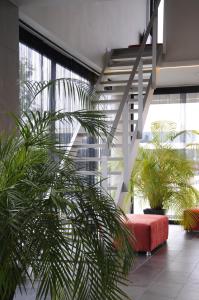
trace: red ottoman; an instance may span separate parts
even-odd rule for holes
[[[132,245],[135,251],[142,251],[147,252],[147,255],[158,246],[165,242],[168,238],[168,219],[166,216],[158,215],[151,215],[147,214],[145,215],[127,214],[127,217],[128,221],[126,222],[127,226],[132,233],[134,234],[136,241],[134,245]]]
[[[199,208],[194,208],[190,209],[186,209],[184,212],[184,229],[188,231],[198,231],[199,229]]]

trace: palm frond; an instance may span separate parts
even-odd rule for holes
[[[22,87],[26,89],[31,96],[32,99],[30,103],[30,108],[33,103],[38,95],[42,95],[42,93],[46,92],[48,97],[52,92],[57,94],[58,96],[71,101],[75,103],[79,103],[82,109],[94,109],[95,103],[99,98],[99,96],[96,92],[93,86],[90,85],[90,84],[80,80],[68,78],[59,78],[55,80],[39,82],[35,81],[24,81]]]
[[[46,299],[49,294],[52,299],[85,300],[100,299],[119,300],[124,298],[124,293],[118,286],[120,282],[125,282],[127,273],[132,264],[133,253],[130,241],[132,237],[124,224],[125,215],[115,206],[113,199],[97,185],[91,185],[84,176],[80,176],[76,171],[75,165],[69,157],[65,157],[63,152],[58,149],[59,161],[50,155],[52,149],[56,144],[49,132],[50,123],[64,118],[70,122],[73,117],[85,116],[84,122],[89,122],[85,111],[70,115],[57,113],[53,114],[36,112],[27,112],[23,118],[16,118],[17,130],[11,137],[0,137],[0,244],[0,291],[2,300],[6,300],[6,295],[12,294],[16,287],[21,285],[22,291],[25,286],[24,278],[28,278],[37,289],[37,299]],[[120,247],[114,247],[116,240],[121,240]],[[31,267],[32,274],[28,275]],[[60,165],[59,160],[65,162]],[[96,129],[93,133],[99,134]]]

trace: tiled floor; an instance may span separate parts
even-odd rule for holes
[[[199,233],[186,233],[180,226],[170,225],[168,242],[156,251],[150,258],[140,255],[136,258],[135,265],[132,269],[129,275],[129,285],[125,289],[129,296],[133,300],[199,300]]]
[[[170,225],[168,242],[160,248],[149,258],[144,255],[137,256],[135,263],[129,275],[129,285],[123,289],[126,290],[131,300],[199,300],[199,233],[185,233],[181,226]],[[28,295],[21,296],[20,293],[16,295],[15,300],[34,300],[35,298],[34,290],[28,289]]]

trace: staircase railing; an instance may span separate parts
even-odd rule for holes
[[[143,122],[146,118],[150,102],[149,97],[151,100],[155,87],[156,89],[156,78],[157,56],[158,15],[158,10],[161,0],[157,0],[155,4],[154,10],[147,28],[143,39],[139,49],[137,57],[135,61],[126,86],[117,112],[110,131],[110,135],[107,140],[107,149],[110,147],[113,142],[119,122],[123,115],[123,137],[128,136],[128,126],[127,124],[128,120],[124,116],[128,114],[128,107],[129,93],[136,75],[137,73],[138,79],[138,120],[137,125],[133,134],[130,146],[127,137],[123,141],[123,156],[124,170],[120,181],[117,186],[117,192],[116,190],[115,201],[117,205],[121,204],[122,194],[128,192],[128,185],[130,178],[132,169],[136,156],[139,145],[139,140],[142,138]],[[149,80],[145,96],[143,98],[143,62],[142,58],[144,53],[148,38],[151,31],[152,31],[152,67],[151,76]],[[109,151],[107,150],[107,156],[109,155]]]
[[[156,75],[157,53],[157,29],[158,11],[159,5],[161,1],[162,0],[157,0],[156,4],[155,5],[154,10],[147,28],[142,42],[139,49],[137,57],[133,66],[133,68],[128,81],[117,113],[111,129],[110,134],[108,141],[108,144],[111,144],[115,135],[116,130],[123,111],[125,104],[127,101],[129,93],[130,90],[138,68],[143,55],[150,32],[153,30],[152,41],[152,82],[153,88],[155,88],[156,80]],[[138,118],[140,117],[142,116],[138,116]]]
[[[120,202],[122,192],[127,192],[128,188],[128,184],[131,174],[131,170],[136,156],[136,152],[138,148],[139,141],[142,137],[142,131],[143,125],[149,104],[148,98],[151,97],[156,86],[156,77],[157,55],[157,26],[158,8],[161,0],[157,0],[155,6],[154,10],[146,31],[142,42],[139,48],[137,56],[134,62],[133,67],[131,72],[115,117],[110,130],[110,134],[105,143],[107,145],[102,152],[102,155],[100,159],[101,163],[101,173],[105,179],[101,182],[106,191],[109,189],[108,178],[109,178],[108,171],[108,162],[111,152],[110,148],[114,142],[115,137],[118,132],[116,132],[122,116],[123,120],[123,131],[122,135],[123,141],[123,172],[121,180],[117,185],[115,200],[116,204]],[[138,119],[137,124],[132,136],[131,143],[129,143],[128,128],[129,103],[128,103],[130,91],[132,94],[132,85],[136,75],[137,76],[138,82]],[[143,57],[148,38],[151,31],[153,31],[152,40],[152,67],[151,76],[149,79],[145,95],[143,96]],[[108,51],[106,55],[104,66],[100,76],[96,84],[96,89],[99,85],[104,74],[105,70],[108,66],[110,61],[112,52]],[[77,136],[79,130],[78,129],[74,132],[74,136],[71,142],[71,148]]]

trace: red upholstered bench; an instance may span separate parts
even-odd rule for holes
[[[134,245],[132,245],[135,251],[146,252],[148,256],[149,255],[150,255],[153,250],[157,247],[165,242],[168,238],[168,219],[166,216],[156,215],[148,215],[150,214],[145,215],[127,214],[127,219],[128,219],[126,223],[130,231],[134,234],[136,241]]]
[[[186,209],[184,212],[184,229],[188,231],[199,231],[199,208],[192,208],[190,209]]]

